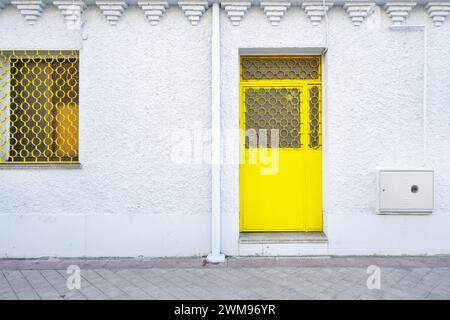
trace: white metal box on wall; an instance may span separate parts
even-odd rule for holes
[[[378,214],[394,214],[398,213],[419,214],[432,213],[434,205],[434,170],[421,168],[419,169],[378,169]]]

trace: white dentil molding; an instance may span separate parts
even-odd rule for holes
[[[225,11],[233,26],[239,26],[246,12],[251,6],[251,2],[249,1],[222,1],[221,4],[222,7]]]
[[[63,16],[67,26],[70,29],[77,29],[81,28],[83,23],[82,18],[83,13],[86,6],[84,2],[79,0],[58,0],[53,2],[54,5],[57,6]]]
[[[179,1],[178,4],[180,8],[181,8],[191,24],[192,25],[194,26],[198,24],[203,14],[207,9],[209,5],[207,1]]]
[[[261,2],[261,7],[269,20],[272,26],[277,26],[280,22],[285,13],[291,5],[291,3],[289,2],[263,1],[265,2]]]
[[[147,1],[139,1],[138,4],[144,12],[145,16],[152,26],[155,26],[159,24],[161,18],[169,7],[169,5],[168,1],[161,1],[149,0]]]
[[[434,25],[439,28],[450,14],[450,2],[430,2],[424,7],[426,8],[429,15],[432,18]]]
[[[375,2],[359,1],[361,2],[350,1],[346,1],[348,2],[345,2],[343,7],[346,11],[350,18],[354,26],[360,26],[365,19],[372,13],[374,8],[375,8],[376,4]]]
[[[128,7],[125,1],[121,0],[99,0],[101,1],[96,1],[96,4],[102,12],[109,24],[114,26],[117,25],[120,18],[124,12],[127,7]]]
[[[302,7],[306,13],[306,14],[310,20],[313,26],[315,26],[319,25],[325,15],[326,12],[332,7],[333,7],[333,3],[331,2],[325,2],[325,6],[323,5],[323,1],[310,1],[302,3]]]
[[[404,24],[409,14],[416,5],[416,2],[412,2],[408,1],[398,2],[393,1],[391,2],[387,2],[384,6],[385,9],[391,18],[393,25],[400,25]]]
[[[42,0],[11,0],[11,4],[15,6],[24,17],[28,24],[30,25],[34,25],[39,17],[40,17],[46,5],[45,4]]]
[[[184,13],[192,25],[197,25],[203,15],[212,3],[219,3],[234,26],[239,26],[244,17],[251,7],[261,7],[272,25],[277,26],[286,12],[290,7],[299,6],[303,8],[312,24],[317,25],[322,21],[326,11],[335,6],[343,7],[355,27],[360,26],[365,19],[371,14],[375,6],[383,7],[394,25],[400,25],[404,24],[411,11],[418,5],[425,9],[436,27],[441,26],[450,14],[450,0],[440,0],[435,1],[419,0],[412,1],[402,0],[325,0],[325,11],[323,7],[323,0],[207,0],[81,0],[0,0],[0,10],[9,5],[15,6],[25,18],[30,25],[35,24],[45,8],[52,5],[60,10],[69,28],[81,27],[82,23],[81,19],[84,9],[89,5],[95,5],[99,7],[108,22],[112,25],[116,25],[128,6],[138,6],[143,10],[146,17],[152,25],[157,25],[162,17],[170,6],[178,6]]]

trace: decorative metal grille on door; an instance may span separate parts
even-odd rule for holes
[[[320,107],[319,86],[312,86],[309,90],[309,147],[316,149],[321,146],[321,124]]]
[[[301,144],[300,133],[300,90],[296,88],[249,88],[245,90],[245,99],[246,111],[245,115],[246,131],[246,148],[266,147],[299,148]]]
[[[43,51],[30,50],[26,51],[0,51],[0,162],[13,163],[47,163],[78,162],[78,102],[79,80],[79,60],[77,51]]]
[[[242,60],[242,80],[279,80],[288,79],[295,80],[320,79],[320,57],[279,57],[275,58],[265,57],[244,57]]]

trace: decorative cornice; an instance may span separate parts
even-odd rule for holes
[[[251,6],[251,2],[249,1],[245,2],[237,1],[222,1],[221,4],[222,8],[226,11],[227,15],[234,26],[239,26],[241,21],[243,18],[246,12]]]
[[[440,27],[446,19],[450,14],[450,2],[431,2],[426,5],[426,8],[430,17],[431,17],[436,27]]]
[[[292,3],[288,2],[277,2],[274,1],[270,2],[261,2],[261,7],[264,11],[272,26],[276,26],[280,23],[281,19]]]
[[[102,0],[100,1],[96,1],[96,4],[102,12],[109,24],[114,26],[117,25],[120,18],[127,7],[128,7],[124,0]]]
[[[178,4],[183,11],[193,27],[199,23],[200,19],[205,11],[207,10],[208,6],[208,1],[179,1]]]
[[[40,17],[42,13],[45,6],[45,5],[42,0],[14,0],[10,3],[15,6],[24,17],[26,21],[27,21],[29,25],[34,25],[39,17]],[[1,3],[0,6],[1,8]]]
[[[68,28],[71,29],[81,28],[83,23],[82,19],[82,15],[86,6],[84,2],[79,0],[59,0],[52,3],[57,6],[63,16],[65,21]]]
[[[311,22],[313,26],[315,26],[319,25],[322,20],[322,19],[325,14],[333,5],[334,4],[330,2],[326,2],[324,6],[322,1],[316,1],[312,2],[306,2],[302,3],[302,7],[306,13]]]
[[[145,15],[152,26],[156,26],[159,23],[160,19],[164,14],[169,7],[169,5],[168,1],[157,1],[149,0],[147,1],[139,1],[138,4],[142,9],[143,10]]]
[[[387,12],[391,18],[393,25],[400,25],[404,24],[411,10],[416,6],[416,2],[409,2],[403,1],[405,2],[387,2],[384,6]]]
[[[354,26],[360,26],[367,16],[368,16],[372,13],[374,8],[376,4],[375,2],[367,2],[360,1],[362,2],[347,1],[343,6],[350,18]]]
[[[170,6],[177,6],[183,11],[189,22],[196,26],[212,2],[219,3],[234,27],[239,25],[251,7],[261,7],[271,24],[276,27],[290,7],[302,7],[313,26],[320,24],[332,6],[338,6],[344,9],[355,27],[360,26],[372,12],[374,8],[383,7],[394,25],[401,25],[405,23],[407,18],[416,5],[426,10],[434,25],[438,27],[444,23],[450,15],[450,0],[325,0],[325,6],[323,0],[0,0],[0,10],[9,5],[15,6],[30,25],[35,24],[46,8],[51,5],[56,7],[61,11],[68,28],[81,28],[83,24],[83,12],[87,6],[95,5],[99,8],[109,24],[116,25],[121,18],[128,6],[139,6],[152,26],[157,24]]]

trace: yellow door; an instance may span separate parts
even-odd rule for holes
[[[243,56],[241,60],[240,105],[241,149],[240,182],[240,228],[242,232],[259,231],[322,231],[322,152],[321,123],[321,56],[283,56],[279,57]]]

